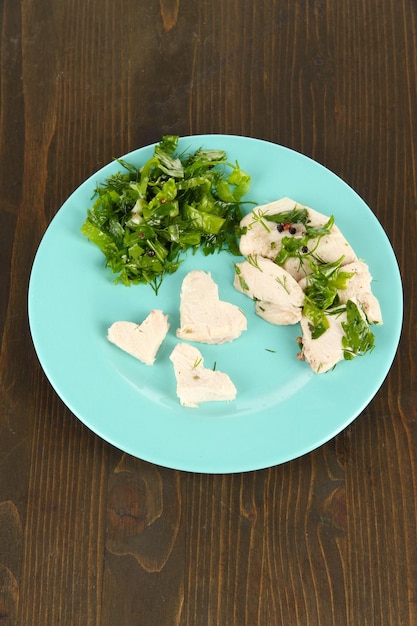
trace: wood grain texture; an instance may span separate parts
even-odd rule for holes
[[[416,374],[417,328],[416,310],[417,224],[417,3],[413,0],[227,0],[124,0],[120,4],[110,0],[4,0],[0,5],[1,52],[0,68],[0,624],[6,626],[332,626],[414,626],[417,622],[417,419]],[[201,475],[164,469],[122,453],[89,432],[59,400],[40,369],[31,342],[27,317],[27,290],[33,256],[47,225],[68,195],[86,178],[114,157],[170,134],[218,133],[244,134],[280,143],[319,160],[355,188],[376,213],[395,248],[404,284],[404,327],[398,355],[379,393],[358,419],[333,440],[312,453],[278,467],[237,475]]]

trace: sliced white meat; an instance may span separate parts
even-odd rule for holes
[[[382,324],[383,322],[379,301],[372,292],[371,283],[373,279],[367,264],[361,260],[357,260],[343,267],[343,271],[355,274],[348,279],[346,289],[338,291],[339,297],[342,303],[346,303],[349,300],[357,300],[362,307],[370,324]]]
[[[275,259],[281,248],[281,242],[284,237],[292,236],[301,239],[305,234],[305,228],[302,223],[294,224],[296,232],[291,236],[287,230],[279,232],[276,223],[268,221],[268,215],[275,215],[295,209],[306,209],[310,226],[315,227],[323,226],[329,220],[329,216],[324,215],[289,198],[285,198],[257,207],[242,219],[240,225],[247,228],[246,233],[240,238],[240,250],[242,255],[248,256],[257,254],[270,259]],[[337,226],[334,224],[329,234],[309,241],[308,246],[310,251],[314,250],[314,254],[324,262],[333,262],[344,256],[343,264],[347,264],[357,259],[356,254]],[[308,262],[302,258],[289,258],[283,266],[297,281],[311,272]]]
[[[347,323],[347,314],[345,310],[338,314],[325,314],[330,327],[324,333],[317,338],[312,338],[312,328],[311,321],[303,315],[301,321],[302,336],[301,341],[302,345],[302,349],[298,356],[299,359],[307,361],[315,373],[324,373],[331,369],[340,361],[344,359],[344,351],[342,343],[342,338],[346,334],[342,324]],[[360,304],[356,299],[353,298],[349,301],[354,304],[361,318],[369,328],[365,314]]]
[[[351,263],[342,266],[342,271],[354,275],[346,280],[346,289],[337,291],[341,304],[346,304],[348,300],[353,300],[358,302],[363,310],[370,324],[382,324],[383,322],[379,301],[372,292],[371,285],[373,279],[368,266],[364,261],[358,259]],[[298,284],[304,290],[308,287],[310,278],[311,277],[307,276],[300,280]]]
[[[256,207],[241,220],[240,226],[247,229],[246,233],[241,236],[239,245],[241,254],[244,256],[258,255],[267,258],[274,259],[280,250],[282,238],[289,234],[286,232],[280,233],[277,229],[277,224],[272,222],[268,221],[268,215],[273,215],[284,212],[290,211],[295,208],[305,208],[293,200],[286,197],[270,203]]]
[[[112,324],[108,330],[107,338],[111,342],[126,352],[148,365],[153,365],[158,351],[169,330],[168,316],[159,310],[152,310],[146,319],[140,324],[128,321],[118,321]]]
[[[293,325],[300,321],[302,308],[283,308],[281,305],[269,302],[259,301],[255,301],[255,313],[269,323],[275,325]]]
[[[294,324],[300,321],[304,297],[304,293],[293,277],[284,269],[269,259],[259,256],[255,256],[246,261],[236,264],[236,271],[234,281],[234,288],[255,300],[255,311],[260,317],[273,324],[283,325]]]
[[[306,361],[315,373],[324,373],[331,369],[340,361],[344,358],[342,343],[342,338],[345,334],[342,326],[342,322],[346,322],[346,313],[344,312],[339,315],[331,315],[327,316],[329,327],[321,336],[315,339],[312,338],[311,323],[309,319],[303,315],[301,319],[302,339],[302,350],[298,357]]]
[[[197,407],[201,403],[213,401],[229,401],[236,398],[237,391],[235,386],[227,374],[217,370],[209,369],[204,367],[204,361],[200,351],[195,347],[189,344],[183,343],[178,343],[170,355],[171,362],[173,362],[177,385],[176,392],[181,404],[187,407]]]
[[[247,329],[247,320],[240,308],[233,304],[219,299],[218,287],[209,274],[199,270],[193,270],[187,274],[183,280],[180,297],[180,327],[176,332],[178,338],[198,342],[212,344],[220,344],[231,341],[240,336],[243,331]]]

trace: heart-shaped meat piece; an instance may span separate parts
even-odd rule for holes
[[[205,368],[203,358],[199,350],[195,347],[189,344],[179,342],[171,353],[170,358],[174,365],[174,369],[177,383],[177,396],[179,397],[181,405],[189,407],[198,407],[199,403],[214,401],[226,401],[235,399],[237,391],[233,383],[227,374],[217,370],[209,369]]]
[[[193,270],[186,275],[182,283],[180,307],[180,327],[176,333],[178,338],[186,340],[210,344],[220,344],[234,340],[247,328],[247,319],[239,307],[233,304],[219,299],[218,287],[209,273],[199,270]]]
[[[112,324],[108,331],[108,340],[144,363],[148,365],[153,365],[158,351],[169,330],[168,316],[159,310],[152,310],[144,321],[140,324],[128,321],[118,321]]]

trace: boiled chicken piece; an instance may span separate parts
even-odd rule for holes
[[[118,321],[112,324],[108,330],[108,340],[126,352],[148,365],[153,365],[158,351],[169,330],[168,316],[159,310],[152,310],[145,320],[140,324],[128,321]]]
[[[360,260],[358,260],[344,266],[342,271],[352,273],[354,275],[347,280],[347,285],[345,290],[341,290],[338,292],[341,303],[345,303],[349,300],[357,300],[362,307],[370,324],[382,324],[383,322],[379,301],[372,292],[371,288],[372,276],[366,263]]]
[[[182,284],[180,299],[180,327],[176,332],[178,338],[198,342],[212,344],[220,344],[234,340],[247,328],[247,321],[245,315],[235,304],[219,300],[218,287],[209,274],[199,270],[193,270],[186,275]]]
[[[373,294],[371,288],[372,276],[370,273],[368,265],[363,261],[359,259],[351,263],[343,266],[343,272],[354,274],[346,280],[346,289],[337,291],[341,304],[345,304],[349,300],[354,300],[358,302],[363,310],[370,324],[383,324],[382,315],[378,299]],[[307,276],[300,280],[298,284],[304,290],[308,287],[310,278],[311,277]]]
[[[277,229],[277,223],[269,222],[267,216],[290,211],[295,208],[304,208],[292,199],[286,197],[279,200],[263,205],[256,207],[241,220],[240,227],[248,229],[241,237],[239,246],[242,256],[259,255],[271,259],[275,258],[281,246],[281,241],[284,236],[288,235],[287,231],[280,233]]]
[[[275,325],[290,325],[295,324],[300,321],[302,309],[294,307],[293,309],[288,308],[284,310],[281,305],[269,302],[255,301],[255,313],[269,323]]]
[[[212,401],[229,401],[235,399],[237,394],[236,388],[227,374],[217,370],[205,368],[203,358],[200,351],[195,347],[189,344],[183,343],[178,343],[170,355],[170,359],[173,363],[177,384],[176,392],[182,406],[190,407],[197,407],[201,403]]]
[[[342,345],[342,339],[344,332],[341,322],[346,322],[346,313],[344,312],[338,315],[331,315],[327,316],[329,327],[321,336],[315,339],[312,338],[311,323],[309,319],[303,315],[301,319],[302,339],[302,350],[297,357],[307,362],[315,373],[324,373],[333,368],[339,361],[343,360],[344,356]]]
[[[326,314],[327,321],[330,326],[317,338],[312,338],[312,325],[310,320],[303,314],[301,321],[301,327],[303,334],[301,339],[302,349],[298,356],[299,359],[307,361],[315,373],[324,373],[331,369],[340,361],[344,359],[344,350],[342,340],[346,333],[342,325],[349,321],[345,306],[340,313]],[[368,329],[370,336],[369,325],[366,316],[360,304],[356,299],[352,298],[347,304],[354,307],[364,323],[364,327]],[[358,330],[358,325],[355,318],[353,325],[351,320],[349,328]],[[360,349],[368,351],[371,347],[369,345]],[[367,337],[363,336],[360,338],[367,341]],[[363,350],[361,354],[366,353]]]
[[[233,287],[255,300],[255,310],[258,315],[270,323],[281,325],[294,324],[300,321],[304,297],[304,293],[294,278],[284,269],[269,259],[258,256],[254,256],[243,262],[236,264],[236,272]]]
[[[323,227],[330,218],[287,197],[255,208],[241,220],[240,226],[247,229],[240,239],[240,251],[243,256],[259,255],[274,260],[281,249],[281,242],[284,237],[292,236],[296,238],[302,238],[305,234],[305,227],[303,223],[291,224],[296,231],[291,235],[288,230],[278,231],[276,223],[268,220],[268,216],[286,213],[295,209],[306,209],[310,227]],[[355,253],[337,226],[333,225],[329,234],[317,239],[311,239],[308,246],[309,250],[314,250],[314,254],[324,262],[333,262],[344,256],[343,264],[347,264],[357,259]],[[291,257],[282,265],[297,281],[312,271],[306,259]]]

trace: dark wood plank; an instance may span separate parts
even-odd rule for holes
[[[413,0],[297,0],[219,1],[163,0],[148,2],[97,0],[25,0],[19,4],[6,0],[1,4],[0,173],[0,624],[33,624],[149,626],[286,625],[412,626],[417,623],[417,511],[416,292],[417,168],[416,147],[417,6]],[[114,157],[158,139],[163,133],[189,134],[218,132],[250,135],[286,145],[318,160],[354,187],[379,217],[396,251],[405,287],[404,330],[397,358],[378,395],[355,422],[333,440],[312,453],[281,466],[237,475],[201,475],[164,469],[126,455],[89,432],[58,399],[41,370],[32,347],[27,318],[27,288],[33,257],[44,230],[65,199],[83,180]]]

